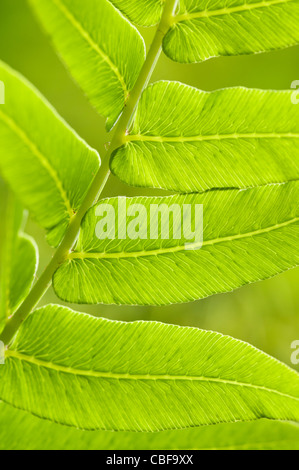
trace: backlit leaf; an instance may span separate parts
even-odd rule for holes
[[[6,319],[14,312],[28,293],[34,279],[37,267],[38,259],[38,255],[37,248],[33,240],[22,232],[23,226],[23,211],[14,196],[0,179],[0,218],[1,222],[0,227],[0,333],[5,325]]]
[[[136,186],[156,187],[183,192],[198,192],[213,188],[242,188],[299,179],[299,106],[295,106],[291,101],[292,91],[267,91],[239,88],[226,89],[208,93],[176,82],[159,82],[146,89],[139,105],[133,127],[127,136],[125,144],[114,153],[111,164],[112,172],[126,183]]]
[[[299,264],[298,236],[299,232],[299,181],[244,190],[211,191],[204,194],[181,195],[169,197],[138,197],[127,200],[127,207],[140,203],[145,213],[141,215],[139,234],[133,239],[134,233],[122,240],[122,232],[117,229],[113,234],[110,221],[107,235],[115,240],[99,239],[98,226],[104,218],[100,216],[101,204],[108,204],[115,213],[116,225],[119,213],[121,220],[126,217],[126,209],[121,206],[118,211],[119,200],[115,198],[101,202],[90,210],[84,219],[77,247],[66,262],[55,273],[53,286],[60,299],[75,303],[87,303],[159,305],[192,301],[218,293],[227,292],[247,284],[272,277]],[[170,230],[165,236],[159,228],[158,238],[151,234],[151,229],[156,229],[155,216],[163,203],[167,207],[162,216],[164,225],[170,218]],[[195,225],[199,227],[194,236],[188,238],[190,217],[186,211],[186,220],[182,220],[184,205],[190,205],[193,231]],[[196,205],[203,204],[203,245],[200,236],[200,217],[195,215]],[[173,204],[177,205],[175,215],[166,213]],[[127,217],[127,229],[132,222],[132,217]],[[140,238],[143,233],[145,227],[145,240]],[[181,234],[186,228],[187,236]],[[178,235],[174,240],[173,231]]]
[[[6,89],[5,104],[0,106],[0,170],[24,206],[29,209],[38,223],[48,231],[48,240],[53,245],[58,245],[71,219],[80,206],[89,187],[99,167],[99,158],[97,152],[90,148],[59,116],[49,104],[32,85],[2,62],[0,62],[0,79],[4,82]]]
[[[285,48],[299,43],[299,0],[293,0],[215,0],[211,2],[206,0],[182,0],[181,5],[181,11],[175,19],[172,27],[164,40],[164,52],[171,58],[179,62],[199,62],[213,57],[257,53]]]
[[[219,334],[196,329],[146,322],[128,323],[114,322],[76,313],[58,306],[48,306],[32,314],[22,326],[6,353],[6,364],[0,367],[0,399],[14,406],[55,422],[85,429],[152,431],[190,427],[206,424],[253,420],[266,417],[273,419],[299,421],[299,374],[281,363],[247,344]]]
[[[69,69],[72,75],[99,113],[108,118],[108,128],[110,128],[121,113],[138,76],[145,58],[145,46],[142,38],[135,28],[106,0],[29,0],[42,23],[51,36],[55,47]]]

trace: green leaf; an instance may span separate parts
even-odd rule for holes
[[[1,221],[0,230],[0,332],[2,331],[7,318],[14,313],[17,308],[27,295],[33,282],[36,273],[38,261],[38,253],[36,245],[32,238],[29,237],[22,232],[23,225],[23,211],[13,195],[0,179],[0,217]]]
[[[89,187],[99,167],[99,158],[97,152],[93,150],[63,121],[49,104],[32,85],[2,62],[0,62],[0,79],[4,82],[7,91],[5,105],[0,106],[0,132],[1,152],[0,169],[22,204],[29,210],[40,225],[48,231],[48,240],[53,245],[58,245],[71,219],[80,206]]]
[[[251,0],[247,1],[233,0],[226,1],[222,0],[216,0],[212,2],[196,0],[185,0],[181,2],[181,12],[175,19],[172,27],[164,40],[164,52],[173,60],[186,63],[199,62],[217,56],[226,56],[257,53],[285,48],[299,43],[299,0]]]
[[[205,450],[220,450],[224,449],[237,450],[299,450],[299,427],[293,424],[273,421],[261,420],[254,422],[241,422],[230,424],[222,424],[182,430],[168,431],[155,433],[113,432],[104,431],[92,432],[86,432],[69,428],[42,420],[2,403],[0,407],[0,450],[180,450],[196,449]]]
[[[299,421],[299,374],[281,363],[247,344],[219,334],[195,329],[146,322],[128,323],[114,322],[76,313],[59,306],[47,306],[32,314],[22,326],[6,353],[6,364],[0,367],[0,399],[9,404],[55,422],[85,429],[152,431],[190,427],[214,423],[255,420],[260,418]]]
[[[127,16],[129,20],[138,25],[143,26],[152,26],[158,23],[162,15],[163,7],[166,0],[140,0],[136,1],[128,0],[108,0],[117,8]]]
[[[86,94],[92,104],[98,112],[108,118],[108,129],[114,123],[122,111],[125,104],[139,74],[145,58],[145,48],[143,39],[135,28],[106,0],[53,0],[29,0],[41,22],[52,38],[55,47],[66,64],[75,80]]]
[[[299,230],[299,181],[244,190],[212,191],[204,194],[180,195],[169,197],[138,197],[126,200],[128,208],[134,204],[142,204],[146,213],[141,215],[140,227],[147,227],[146,239],[121,239],[122,233],[116,227],[114,240],[101,240],[96,233],[98,225],[103,219],[98,216],[102,204],[111,204],[118,220],[118,212],[121,219],[125,218],[125,209],[121,204],[118,211],[118,198],[102,201],[88,212],[83,222],[78,244],[74,252],[69,254],[69,260],[57,270],[54,276],[54,289],[62,300],[75,303],[135,304],[142,305],[163,305],[190,301],[206,297],[213,294],[231,291],[246,284],[269,278],[299,264],[298,240]],[[172,238],[173,232],[177,233],[177,227],[188,230],[188,218],[183,222],[183,206],[191,204],[192,224],[200,227],[200,218],[195,215],[196,205],[203,204],[204,217],[203,246],[201,241],[199,228],[192,242],[182,236],[180,231],[177,239]],[[168,210],[174,204],[178,205],[179,213],[169,217],[164,211],[163,223],[170,218],[169,239],[165,239],[160,226],[157,239],[151,239],[150,229],[154,228],[155,216],[163,203]],[[128,229],[132,218],[128,217]]]
[[[183,192],[198,192],[213,188],[242,188],[299,179],[299,106],[294,106],[291,100],[292,91],[267,91],[239,88],[226,89],[209,93],[175,82],[159,82],[146,89],[141,99],[132,129],[126,137],[126,143],[114,153],[111,163],[112,172],[123,181],[134,186],[156,187]]]

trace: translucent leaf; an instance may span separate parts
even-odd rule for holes
[[[38,261],[38,254],[36,245],[33,240],[22,232],[23,224],[23,211],[13,195],[0,179],[0,218],[1,222],[0,227],[0,333],[5,325],[6,319],[15,312],[17,308],[27,295],[33,282],[37,267]]]
[[[130,223],[135,224],[133,217],[127,217],[127,235],[117,228],[118,215],[122,221],[126,216],[126,208],[115,198],[101,202],[90,210],[84,219],[78,244],[74,252],[69,254],[69,260],[58,269],[54,277],[54,288],[60,299],[75,303],[87,303],[159,305],[192,301],[218,293],[227,292],[247,284],[272,277],[299,264],[298,238],[299,232],[299,181],[244,190],[212,191],[202,194],[127,199],[127,210],[134,204],[140,204],[143,209],[136,218],[140,217],[138,234],[129,234]],[[106,204],[109,205],[109,226],[106,234],[97,232],[104,219],[99,212],[106,211]],[[169,220],[170,230],[165,234],[159,225],[158,235],[155,230],[159,208],[162,212],[163,225]],[[203,205],[203,244],[200,235],[200,214],[196,216],[196,205]],[[111,232],[115,212],[116,230]],[[193,232],[196,225],[195,236],[189,230],[190,220]],[[184,205],[190,208],[190,213],[184,211]],[[172,213],[170,209],[173,204],[177,206]],[[101,239],[102,235],[111,238],[115,239]],[[164,203],[166,210],[162,211]],[[186,235],[181,233],[186,230]]]
[[[299,106],[295,106],[291,100],[292,91],[267,91],[239,88],[226,89],[208,93],[176,82],[159,82],[146,89],[139,105],[133,127],[126,138],[126,143],[114,153],[111,163],[112,172],[126,183],[136,186],[157,187],[183,192],[198,192],[213,188],[242,188],[299,179]]]
[[[166,431],[155,433],[115,432],[102,431],[94,432],[86,432],[51,423],[47,421],[39,419],[5,404],[0,404],[0,450],[114,450],[186,450],[190,449],[215,450],[299,450],[299,427],[293,424],[273,421],[261,420],[253,422],[242,422],[230,424],[222,424],[182,430]]]
[[[175,61],[188,63],[193,62],[199,62],[213,57],[257,53],[285,48],[299,43],[299,0],[271,0],[267,1],[253,0],[215,0],[211,2],[207,0],[182,0],[181,5],[181,11],[175,19],[171,29],[164,39],[164,52]]]
[[[140,0],[136,1],[128,0],[110,0],[111,3],[127,16],[129,20],[138,25],[145,26],[152,26],[158,23],[161,17],[165,0]]]
[[[58,306],[48,306],[32,314],[22,326],[6,353],[6,364],[0,367],[0,398],[5,402],[49,420],[83,429],[154,431],[190,427],[206,424],[252,420],[264,418],[299,421],[299,374],[288,367],[247,344],[219,334],[195,329],[145,322],[129,323],[113,322],[76,313]]]
[[[6,86],[6,103],[0,107],[0,134],[1,150],[0,169],[22,204],[29,210],[42,227],[48,231],[48,240],[53,245],[58,245],[71,219],[80,206],[89,187],[99,167],[99,158],[97,153],[92,149],[63,121],[49,104],[31,84],[0,61],[0,78]]]
[[[108,128],[110,128],[120,114],[139,74],[145,58],[145,46],[142,38],[135,28],[106,0],[54,0],[29,0],[45,28],[51,36],[55,47],[69,69],[72,75],[99,113],[108,118]]]

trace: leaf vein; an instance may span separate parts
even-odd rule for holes
[[[241,134],[236,133],[232,134],[221,134],[209,135],[187,136],[177,136],[173,137],[169,136],[151,136],[138,134],[125,136],[124,140],[128,143],[136,141],[139,142],[154,142],[165,143],[169,142],[178,143],[209,141],[215,141],[227,139],[262,139],[269,138],[273,139],[294,138],[299,138],[299,134],[295,133],[247,133]]]
[[[67,367],[38,359],[35,357],[26,355],[15,350],[6,350],[6,358],[13,358],[19,360],[21,363],[26,362],[58,372],[72,374],[77,376],[81,376],[106,379],[123,380],[159,381],[182,381],[203,382],[234,386],[238,387],[251,388],[257,390],[275,394],[299,402],[299,398],[270,388],[249,383],[245,383],[231,380],[213,377],[195,376],[174,375],[136,374],[107,372],[88,370],[84,370]]]
[[[194,19],[210,17],[215,16],[220,16],[229,15],[235,13],[241,13],[258,9],[263,8],[268,8],[276,5],[294,2],[294,0],[271,0],[267,1],[264,1],[250,4],[246,3],[242,5],[234,7],[218,9],[219,10],[203,10],[198,12],[192,13],[186,13],[179,15],[174,18],[174,24]]]
[[[69,254],[68,258],[72,260],[75,259],[92,259],[123,258],[154,256],[170,253],[174,253],[182,251],[186,251],[185,244],[174,247],[157,249],[157,250],[135,252],[109,253],[94,253],[74,252]],[[282,223],[278,224],[262,229],[246,233],[205,241],[199,244],[194,243],[193,245],[195,250],[197,246],[205,247],[206,246],[212,246],[220,243],[237,240],[244,239],[278,230],[280,229],[299,222],[299,217],[297,217]]]

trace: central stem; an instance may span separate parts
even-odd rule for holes
[[[4,344],[8,345],[18,330],[21,325],[38,303],[50,286],[52,281],[52,277],[61,264],[65,261],[77,238],[83,217],[102,193],[110,174],[109,164],[112,153],[119,147],[125,143],[125,136],[135,110],[144,88],[147,84],[151,76],[161,52],[163,39],[172,24],[174,11],[178,0],[166,0],[163,14],[152,44],[138,78],[126,104],[121,117],[118,123],[109,149],[104,156],[101,167],[94,179],[80,208],[76,215],[72,218],[63,240],[48,266],[34,286],[28,296],[12,318],[8,320],[0,339]]]

